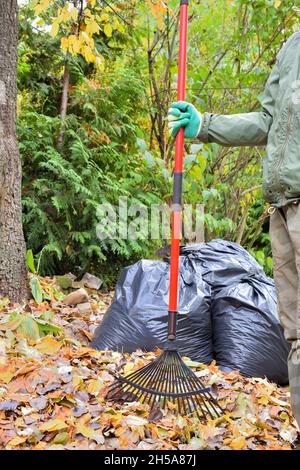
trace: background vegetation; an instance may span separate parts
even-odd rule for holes
[[[88,271],[102,277],[107,284],[113,282],[119,267],[143,256],[151,256],[160,244],[145,240],[112,240],[100,243],[96,235],[97,205],[104,202],[117,204],[119,196],[127,196],[148,206],[152,203],[170,202],[172,182],[172,158],[173,142],[168,136],[165,118],[169,105],[176,97],[178,1],[144,0],[117,1],[43,0],[21,2],[20,14],[18,88],[18,135],[23,167],[23,193],[24,227],[27,246],[37,258],[40,274],[56,274],[71,271],[79,274]],[[191,0],[188,63],[188,97],[199,109],[219,113],[234,113],[259,109],[263,88],[282,43],[298,28],[299,19],[291,1],[263,0]],[[272,270],[268,232],[268,217],[261,193],[261,160],[264,148],[246,148],[234,149],[194,143],[186,148],[184,198],[187,203],[205,203],[205,240],[219,237],[236,241],[251,251],[270,274]]]

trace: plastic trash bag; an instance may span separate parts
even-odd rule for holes
[[[177,344],[180,352],[194,360],[209,364],[213,358],[224,371],[238,370],[245,376],[265,377],[280,384],[286,384],[288,380],[287,359],[290,347],[284,337],[283,330],[278,320],[275,288],[273,281],[266,276],[263,269],[249,253],[236,243],[218,239],[210,242],[181,247],[179,290],[179,320]],[[139,348],[148,351],[163,347],[167,333],[168,294],[169,288],[169,262],[143,260],[122,271],[117,285],[114,299],[100,326],[96,330],[92,345],[97,349],[109,349],[127,352],[132,352]]]
[[[225,371],[237,369],[245,376],[254,377],[266,377],[270,380],[283,385],[288,384],[288,374],[287,359],[290,347],[284,336],[277,314],[277,303],[274,282],[269,278],[259,279],[250,276],[240,282],[222,289],[215,297],[212,307],[214,350],[218,366]]]
[[[181,248],[181,254],[188,257],[198,272],[200,268],[203,279],[211,286],[213,295],[225,287],[230,286],[239,282],[243,279],[253,276],[260,278],[267,279],[263,269],[253,257],[241,246],[237,243],[219,239],[215,239],[207,243],[203,243],[185,246]]]
[[[95,332],[92,344],[94,348],[101,350],[109,349],[130,353],[140,348],[146,351],[152,351],[158,348],[162,349],[167,337],[167,324],[169,289],[169,266],[167,262],[152,260],[142,260],[122,271],[117,284],[113,301],[102,322]],[[196,361],[210,363],[213,359],[212,332],[210,309],[210,287],[203,281],[200,270],[196,271],[188,258],[180,256],[179,298],[179,314],[176,344],[180,353]]]

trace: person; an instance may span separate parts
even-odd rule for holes
[[[263,159],[263,190],[266,201],[270,203],[270,234],[274,264],[274,278],[277,294],[279,315],[286,339],[292,344],[288,360],[291,401],[296,420],[300,426],[300,204],[300,52],[300,31],[291,36],[281,49],[277,56],[275,65],[265,85],[261,111],[228,115],[220,115],[206,112],[202,114],[190,103],[181,101],[173,103],[168,113],[169,126],[171,133],[175,138],[180,128],[184,128],[185,137],[189,139],[199,139],[204,143],[217,143],[224,146],[256,146],[267,145],[266,155]]]

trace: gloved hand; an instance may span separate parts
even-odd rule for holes
[[[201,115],[193,105],[187,102],[180,101],[172,103],[171,107],[168,112],[169,129],[173,137],[177,137],[176,136],[182,126],[184,129],[184,136],[189,139],[195,139],[198,135],[201,129],[202,117]]]

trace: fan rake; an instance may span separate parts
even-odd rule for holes
[[[176,136],[173,199],[170,280],[169,308],[168,319],[168,339],[166,347],[162,353],[156,360],[140,369],[124,377],[120,376],[115,381],[108,389],[107,398],[118,401],[138,401],[149,404],[151,409],[159,406],[163,408],[170,405],[181,414],[188,415],[196,414],[200,420],[217,418],[224,412],[212,394],[210,388],[205,386],[199,378],[183,361],[175,346],[178,311],[178,286],[179,264],[182,212],[182,187],[184,140],[184,131],[182,127]],[[188,19],[188,6],[189,0],[180,0],[180,29],[178,83],[178,101],[185,101],[186,78],[187,39]]]
[[[148,404],[152,410],[157,406],[165,408],[169,402],[179,414],[186,415],[195,415],[201,420],[213,419],[218,417],[222,414],[222,410],[217,401],[212,395],[210,387],[205,387],[203,383],[195,374],[184,362],[176,349],[171,346],[169,350],[167,347],[156,360],[136,371],[124,377],[120,376],[115,381],[109,388],[107,395],[107,399],[123,402],[139,401]]]

